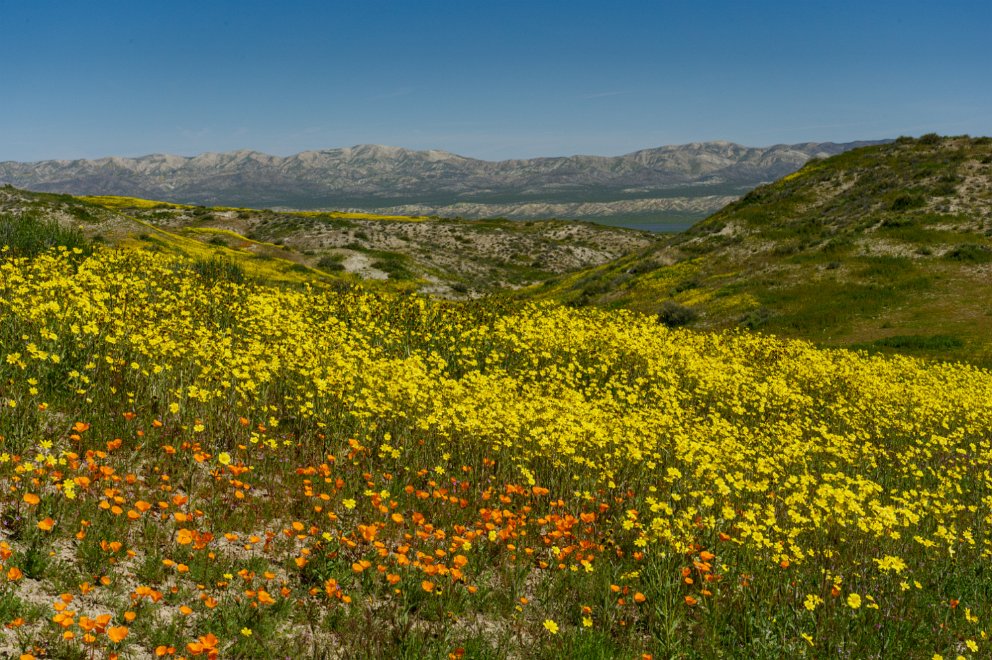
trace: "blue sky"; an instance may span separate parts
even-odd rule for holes
[[[721,138],[755,146],[786,142],[869,139],[926,133],[992,135],[992,3],[987,0],[893,1],[694,2],[687,0],[640,2],[476,2],[472,0],[405,2],[286,2],[149,0],[117,2],[0,0],[0,161],[253,149],[283,155],[303,150],[368,143],[439,149],[490,159],[583,153],[611,155],[659,145]]]

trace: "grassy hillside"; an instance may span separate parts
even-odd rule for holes
[[[474,297],[509,287],[518,287],[606,262],[661,241],[657,234],[576,222],[554,221],[518,222],[498,219],[473,221],[432,217],[338,212],[283,212],[238,208],[189,206],[128,197],[78,197],[29,192],[0,186],[0,214],[48,219],[81,229],[91,239],[125,247],[150,249],[193,258],[220,258],[234,262],[254,276],[288,282],[366,282],[390,290],[417,290],[450,298]]]
[[[620,658],[987,657],[992,453],[992,373],[969,366],[860,354],[761,336],[673,331],[638,313],[534,305],[510,311],[490,302],[454,303],[408,294],[244,282],[233,269],[200,267],[197,260],[167,253],[91,246],[51,226],[17,230],[0,258],[0,621],[0,657],[117,657]]]
[[[742,327],[813,340],[824,345],[856,346],[992,364],[992,167],[992,139],[926,137],[853,150],[809,165],[773,184],[761,187],[666,243],[604,265],[556,279],[528,292],[531,297],[614,308],[624,307],[658,315],[664,323],[712,329]]]

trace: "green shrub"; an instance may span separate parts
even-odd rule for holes
[[[401,280],[407,280],[414,279],[416,275],[408,268],[408,259],[402,254],[387,252],[370,253],[379,258],[370,265],[375,268],[387,273],[390,279]]]
[[[317,267],[325,271],[331,272],[336,271],[342,271],[346,269],[339,259],[333,256],[328,255],[320,258],[317,263]]]
[[[943,256],[948,259],[962,262],[979,263],[986,263],[992,261],[992,251],[988,246],[972,243],[957,245]]]
[[[688,325],[698,318],[698,311],[691,307],[679,304],[673,301],[666,301],[657,315],[658,321],[666,326],[674,328]]]
[[[689,290],[699,288],[700,284],[699,276],[692,276],[677,283],[673,289],[674,294]]]
[[[738,321],[738,325],[750,330],[754,330],[766,324],[771,319],[772,315],[771,311],[766,307],[760,307],[744,314]]]
[[[242,283],[248,278],[242,267],[231,259],[220,257],[213,257],[204,259],[196,259],[190,265],[190,269],[206,282],[228,281],[234,283]]]
[[[0,246],[8,246],[13,253],[18,256],[32,257],[53,247],[63,246],[70,249],[80,249],[87,253],[91,252],[91,248],[82,232],[75,228],[63,225],[54,220],[38,218],[32,215],[1,215],[0,220]]]
[[[896,197],[890,205],[890,209],[894,211],[900,211],[922,207],[925,203],[924,198],[920,195],[903,194]]]
[[[915,219],[907,216],[898,216],[894,217],[890,217],[883,220],[880,227],[887,228],[900,228],[915,225],[916,223]]]

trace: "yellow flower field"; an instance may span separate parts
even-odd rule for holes
[[[0,651],[42,657],[273,657],[293,652],[398,657],[987,657],[992,463],[992,373],[972,367],[830,350],[760,335],[675,332],[642,315],[543,305],[505,308],[491,301],[456,305],[411,295],[229,281],[163,255],[101,248],[91,255],[58,249],[27,260],[7,254],[0,263],[0,619]]]

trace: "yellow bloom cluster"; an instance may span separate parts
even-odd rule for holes
[[[702,529],[734,529],[738,541],[776,561],[831,555],[837,543],[854,544],[878,555],[881,570],[902,569],[900,555],[909,545],[951,555],[964,549],[988,553],[988,541],[977,530],[988,523],[992,375],[972,367],[816,349],[809,344],[760,336],[672,332],[639,315],[533,306],[502,315],[444,305],[413,296],[283,289],[191,277],[183,263],[143,253],[104,251],[77,264],[68,253],[54,253],[29,261],[10,260],[0,267],[0,312],[9,324],[15,318],[23,334],[4,345],[6,364],[26,387],[31,373],[60,368],[79,396],[92,398],[94,382],[119,382],[118,395],[156,401],[165,410],[206,418],[211,408],[264,411],[275,425],[289,419],[296,430],[312,428],[374,438],[400,463],[426,439],[437,452],[454,452],[460,461],[485,452],[532,484],[537,480],[572,491],[638,486],[646,495],[646,508],[627,521],[646,542],[662,541],[675,550],[688,550]]]
[[[589,603],[605,588],[618,616],[583,605],[570,625],[565,613],[532,615],[550,636],[596,625],[648,625],[655,602],[675,603],[690,617],[734,608],[758,588],[769,621],[789,610],[798,647],[840,644],[851,617],[867,620],[862,644],[876,644],[875,626],[886,622],[913,645],[894,612],[911,611],[941,622],[939,649],[952,648],[951,638],[986,640],[980,595],[992,587],[980,568],[992,554],[992,373],[973,367],[818,348],[808,343],[745,333],[708,334],[670,330],[639,314],[535,305],[505,307],[491,301],[455,304],[402,294],[231,281],[156,253],[97,249],[91,257],[60,249],[29,259],[0,261],[0,475],[9,506],[37,507],[36,538],[88,538],[102,554],[151,553],[136,525],[150,517],[168,525],[177,550],[162,565],[179,577],[195,571],[197,551],[223,561],[218,544],[272,554],[272,583],[281,598],[345,606],[379,575],[389,598],[413,591],[439,599],[504,583],[487,571],[562,571],[584,584]],[[206,610],[224,606],[230,575],[199,597]],[[14,589],[22,571],[16,543],[0,563]],[[243,592],[258,607],[272,605],[277,592],[253,587]],[[273,507],[267,519],[255,518],[256,507]],[[715,617],[713,631],[734,624]]]

